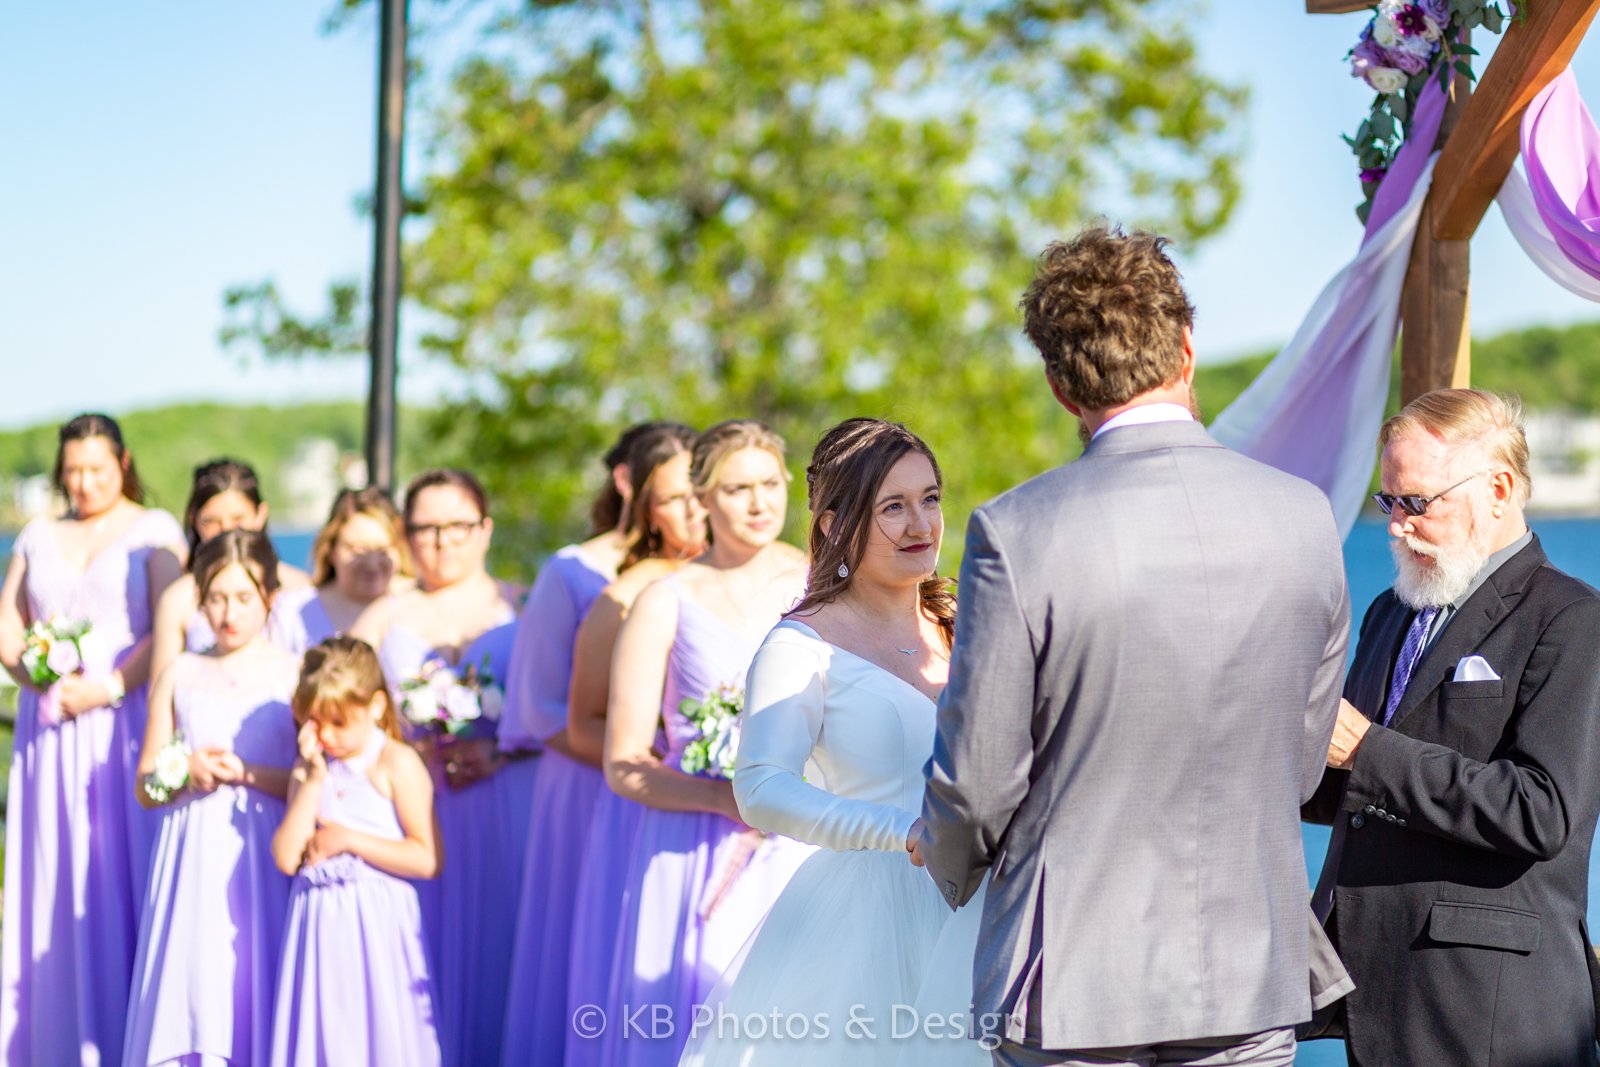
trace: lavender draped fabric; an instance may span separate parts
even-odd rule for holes
[[[1444,96],[1432,81],[1419,102],[1410,135],[1379,190],[1357,256],[1324,288],[1294,337],[1242,395],[1218,416],[1210,430],[1217,440],[1249,456],[1312,482],[1328,494],[1342,534],[1347,535],[1358,516],[1372,472],[1373,447],[1387,395],[1390,364],[1399,324],[1400,301],[1412,240],[1431,179],[1435,154],[1431,152],[1443,111]]]
[[[1576,80],[1568,69],[1538,95],[1523,116],[1522,149],[1526,178],[1516,167],[1511,170],[1496,200],[1509,229],[1531,260],[1553,280],[1581,297],[1600,303],[1600,238],[1596,232],[1596,206],[1600,196],[1593,183],[1600,174],[1600,134],[1578,95]]]

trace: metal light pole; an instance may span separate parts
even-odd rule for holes
[[[400,227],[403,215],[402,157],[405,107],[408,0],[382,0],[379,52],[378,123],[372,304],[370,331],[370,369],[366,448],[369,484],[394,492],[396,425],[396,355],[401,284]]]

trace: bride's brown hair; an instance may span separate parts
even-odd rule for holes
[[[927,444],[901,424],[873,418],[851,418],[826,431],[816,446],[805,475],[812,518],[809,534],[810,565],[806,595],[790,614],[799,616],[834,600],[846,590],[852,579],[839,573],[841,565],[853,574],[863,554],[870,535],[876,494],[893,466],[910,453],[926,456],[934,471],[936,483],[942,488],[943,480],[939,464]],[[919,593],[922,610],[939,623],[947,649],[953,644],[956,599],[949,579],[933,575],[920,582]],[[822,518],[832,512],[831,529],[824,533]]]

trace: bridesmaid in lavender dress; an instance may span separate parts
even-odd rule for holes
[[[405,519],[420,578],[415,590],[372,604],[352,631],[375,644],[405,731],[431,768],[445,865],[438,880],[419,887],[424,926],[438,990],[439,1030],[445,1065],[458,1067],[498,1063],[520,879],[532,791],[532,760],[505,758],[495,747],[500,701],[486,698],[482,715],[460,734],[445,738],[431,726],[408,721],[404,684],[425,674],[433,660],[463,671],[468,667],[491,678],[493,697],[503,696],[521,591],[494,579],[484,568],[492,530],[487,499],[477,480],[462,470],[435,470],[416,477],[406,489]]]
[[[386,494],[379,487],[340,491],[313,545],[311,584],[285,592],[276,599],[268,631],[274,643],[297,654],[330,636],[349,631],[364,611],[388,594],[406,592],[414,586],[414,568],[405,536],[403,519]]]
[[[787,481],[781,440],[758,422],[732,421],[707,429],[694,448],[690,477],[709,517],[711,547],[704,555],[640,594],[619,635],[612,675],[605,750],[606,779],[615,791],[648,807],[639,822],[624,891],[628,904],[619,924],[609,1004],[646,1007],[637,1029],[614,1024],[600,1037],[595,1062],[632,1067],[676,1064],[700,1005],[811,848],[778,836],[765,836],[740,822],[730,783],[725,778],[688,774],[681,769],[685,748],[699,733],[680,706],[728,688],[741,691],[752,657],[768,630],[802,596],[805,573],[801,554],[777,540],[785,518]]]
[[[261,496],[257,474],[248,464],[229,459],[216,459],[195,467],[184,517],[184,529],[191,565],[198,547],[207,540],[231,529],[266,530],[269,509]],[[187,571],[158,599],[152,638],[151,678],[157,678],[181,651],[203,652],[211,648],[216,638],[198,604],[193,574]],[[299,569],[281,561],[278,565],[278,584],[285,591],[305,586],[308,577]]]
[[[337,636],[309,649],[292,699],[300,754],[291,775],[286,815],[271,843],[279,870],[294,874],[282,944],[271,1046],[271,1067],[341,1067],[346,1064],[391,1067],[438,1067],[441,1061],[435,1009],[436,1000],[414,879],[430,879],[439,871],[440,853],[434,834],[432,778],[422,760],[403,742],[381,668],[371,647],[353,637]]]
[[[642,423],[628,428],[602,459],[609,477],[590,511],[594,529],[603,531],[582,544],[563,548],[542,568],[524,610],[512,659],[506,711],[498,738],[502,751],[510,753],[544,752],[533,790],[530,824],[524,858],[501,1060],[505,1067],[561,1062],[566,1032],[566,984],[578,861],[585,854],[590,816],[603,782],[598,770],[571,757],[566,738],[567,702],[576,630],[596,597],[615,576],[630,539],[630,472],[626,462],[634,444],[646,436],[676,427],[674,423]]]
[[[62,426],[54,480],[71,505],[64,519],[35,519],[18,536],[0,597],[0,660],[21,686],[8,791],[4,883],[4,937],[0,939],[0,1062],[47,1067],[89,1060],[116,1065],[120,1055],[148,853],[144,811],[134,803],[133,780],[143,729],[152,601],[182,572],[182,533],[172,515],[141,507],[138,476],[115,421],[104,415],[82,415]],[[42,694],[20,666],[25,628],[54,616],[90,621],[82,673],[68,675]]]
[[[265,1064],[269,1053],[273,997],[289,881],[272,863],[271,839],[285,813],[283,800],[296,750],[295,727],[288,702],[297,678],[298,658],[268,643],[264,631],[277,580],[277,557],[264,533],[238,529],[215,536],[199,546],[192,569],[215,645],[208,654],[182,653],[152,685],[151,708],[139,770],[138,800],[149,808],[167,803],[153,860],[153,876],[142,919],[123,1058],[125,1067],[198,1063]],[[188,786],[167,798],[151,782],[161,755],[177,734],[188,751]]]
[[[688,479],[693,435],[685,428],[643,437],[630,453],[631,510],[634,534],[618,580],[607,587],[585,617],[576,637],[568,714],[568,737],[573,756],[598,770],[603,766],[605,719],[616,636],[628,609],[644,587],[678,569],[688,559],[703,551],[706,531],[705,513]],[[565,1018],[571,1018],[586,1005],[598,1005],[611,1014],[606,999],[611,977],[611,945],[622,910],[627,869],[642,805],[602,788],[596,801],[577,881],[571,925]],[[584,1067],[593,1048],[576,1038],[568,1042],[564,1061],[573,1067]]]

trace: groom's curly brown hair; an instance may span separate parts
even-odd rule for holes
[[[1052,242],[1039,257],[1033,280],[1020,302],[1026,333],[1044,359],[1047,375],[1065,397],[1085,410],[1102,410],[1123,404],[1148,390],[1173,382],[1182,371],[1185,328],[1192,325],[1194,310],[1182,286],[1180,275],[1165,251],[1168,239],[1140,231],[1126,234],[1119,228],[1103,223],[1080,233],[1067,242]]]

